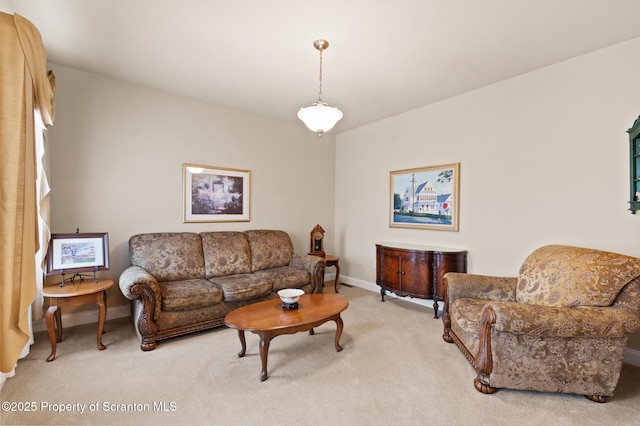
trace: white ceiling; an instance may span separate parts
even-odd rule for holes
[[[331,43],[323,58],[323,101],[344,111],[344,118],[334,129],[338,132],[357,127],[601,48],[640,36],[640,0],[326,0],[317,3],[297,0],[0,0],[0,5],[31,20],[41,32],[50,62],[122,79],[217,104],[295,122],[297,110],[316,101],[318,93],[319,56],[312,43],[320,37]]]

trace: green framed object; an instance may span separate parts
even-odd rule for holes
[[[630,158],[630,206],[629,210],[633,214],[640,209],[640,116],[635,121],[631,128],[628,130],[629,136]]]

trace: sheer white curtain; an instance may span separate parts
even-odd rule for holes
[[[46,172],[46,127],[42,121],[42,116],[40,112],[35,110],[35,139],[36,169],[37,173],[36,178],[36,196],[38,216],[39,245],[39,249],[36,255],[36,282],[38,293],[32,305],[34,319],[38,320],[43,318],[43,306],[44,298],[42,295],[42,291],[44,283],[45,261],[50,237],[50,230],[49,226],[50,216],[50,189]]]

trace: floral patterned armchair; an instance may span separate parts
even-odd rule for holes
[[[443,314],[444,331],[443,339],[450,343],[455,342],[478,373],[473,383],[478,391],[490,394],[502,388],[581,394],[594,401],[605,402],[612,396],[619,378],[628,336],[640,326],[640,258],[590,249],[550,244],[535,250],[521,266],[518,277],[494,277],[449,272],[445,277],[445,304]]]

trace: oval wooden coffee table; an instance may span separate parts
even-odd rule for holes
[[[249,331],[260,336],[259,346],[262,368],[259,378],[262,382],[268,378],[267,369],[268,352],[271,340],[275,337],[284,334],[292,334],[308,330],[312,336],[314,328],[328,321],[334,321],[337,326],[335,338],[335,345],[336,351],[340,352],[342,348],[339,343],[343,328],[343,322],[340,315],[348,306],[348,301],[338,295],[332,294],[306,294],[299,297],[299,308],[291,310],[283,309],[281,299],[275,299],[244,306],[229,313],[225,318],[225,324],[229,327],[237,329],[242,348],[237,357],[244,357],[246,350],[245,331]]]

